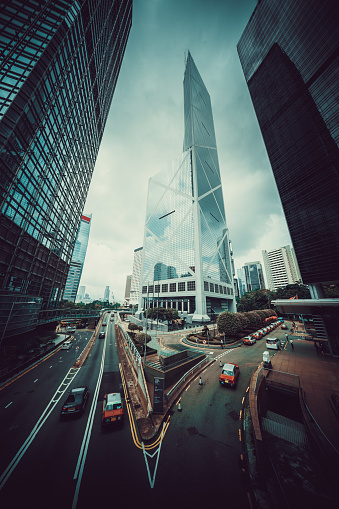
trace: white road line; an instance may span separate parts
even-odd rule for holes
[[[52,367],[52,365],[51,365],[49,369],[53,368]]]
[[[13,402],[10,402],[5,408],[5,409],[9,407]]]
[[[104,367],[106,344],[106,337],[105,340],[101,362],[101,364],[97,384],[95,390],[91,408],[83,440],[80,451],[78,460],[73,479],[77,479],[77,482],[74,496],[72,505],[72,509],[76,509],[80,488],[83,473],[89,444],[92,430],[97,401],[98,396],[102,378]]]
[[[39,380],[37,378],[33,383],[35,383]]]
[[[32,431],[9,465],[3,473],[0,478],[0,491],[4,486],[14,470],[19,463],[22,458],[29,447],[56,405],[60,400],[62,394],[64,393],[68,386],[66,386],[64,391],[60,394],[59,387],[43,412],[34,427]],[[72,380],[67,384],[69,385],[74,378],[79,373],[80,369],[76,370],[73,370],[74,376]],[[54,399],[59,391],[60,396],[58,399]],[[73,369],[71,367],[70,371]]]

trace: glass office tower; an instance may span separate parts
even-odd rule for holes
[[[150,179],[148,193],[144,241],[140,309],[152,304],[156,300],[160,306],[176,308],[180,311],[192,314],[195,321],[209,320],[210,315],[225,310],[235,311],[234,283],[228,232],[226,221],[219,165],[210,97],[190,53],[188,53],[184,79],[184,113],[185,125],[183,153],[171,166]]]
[[[10,0],[2,4],[1,12],[0,115],[1,188],[0,233],[0,290],[7,293],[6,301],[18,294],[39,297],[43,310],[57,307],[62,298],[83,209],[121,65],[131,25],[132,13],[132,0],[55,0],[40,2]]]
[[[317,338],[328,338],[329,352],[339,354],[339,300],[324,299],[323,284],[339,284],[339,113],[338,92],[339,72],[338,57],[339,43],[338,2],[331,0],[299,2],[295,0],[260,0],[257,5],[238,44],[238,52],[275,178],[293,244],[303,283],[308,284],[312,298],[304,303],[299,301],[297,305],[282,300],[275,303],[278,312],[302,315],[308,314],[316,324]]]
[[[332,0],[300,2],[293,0],[263,0],[258,3],[238,44],[238,52],[274,174],[299,266],[303,282],[310,284],[339,282],[339,168],[338,161],[339,123],[337,94],[336,90],[339,78],[338,53],[339,38],[338,21],[338,3]]]
[[[82,215],[79,229],[75,244],[75,245],[66,283],[63,299],[68,301],[75,302],[77,295],[85,259],[86,255],[90,231],[92,214],[89,215]]]

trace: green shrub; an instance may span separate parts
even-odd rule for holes
[[[218,316],[217,323],[218,332],[230,336],[235,336],[240,332],[242,328],[242,324],[240,319],[236,313],[232,313],[225,311]]]

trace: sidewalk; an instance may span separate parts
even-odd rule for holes
[[[327,356],[317,352],[314,347],[313,342],[293,339],[294,349],[293,351],[289,342],[286,349],[271,358],[272,368],[282,372],[299,375],[300,379],[300,385],[304,392],[307,406],[313,417],[321,429],[338,452],[339,450],[339,421],[331,404],[330,398],[332,394],[339,396],[339,359]]]

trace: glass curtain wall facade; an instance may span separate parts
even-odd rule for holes
[[[194,314],[193,320],[208,320],[211,313],[227,309],[235,312],[234,282],[229,239],[227,227],[210,97],[190,53],[188,53],[184,79],[184,112],[185,126],[183,152],[171,166],[150,179],[148,193],[144,241],[141,292],[142,297],[141,308],[148,307],[147,302],[155,300],[166,307],[173,307]]]
[[[133,306],[138,305],[139,301],[140,285],[140,279],[142,263],[142,256],[143,246],[134,250],[134,255],[132,275],[130,295],[130,302]]]
[[[245,276],[247,291],[253,291],[261,289],[265,287],[263,276],[262,266],[260,262],[248,262],[243,266]]]
[[[41,297],[43,310],[57,307],[62,298],[84,205],[121,65],[132,21],[132,0],[89,0],[34,2],[11,0],[2,4],[0,38],[1,63],[0,68],[0,141],[1,163],[0,186],[1,193],[0,212],[0,290]]]
[[[82,215],[79,229],[69,270],[64,293],[64,300],[75,302],[79,286],[87,250],[91,224],[92,214],[88,215]]]
[[[337,98],[337,90],[339,78],[338,51],[339,42],[338,3],[333,0],[298,2],[294,0],[261,0],[257,5],[238,44],[238,52],[274,174],[299,266],[303,282],[312,286],[324,283],[339,283],[339,157],[338,152],[339,130],[339,104]]]

